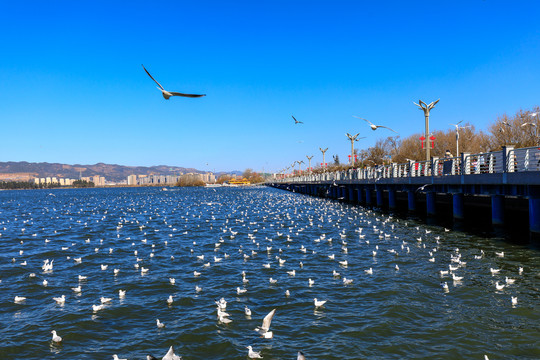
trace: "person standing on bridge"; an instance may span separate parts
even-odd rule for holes
[[[451,150],[446,150],[445,155],[445,159],[446,159],[443,164],[443,174],[446,175],[450,175],[452,171],[452,162],[451,158],[453,157],[450,151]]]

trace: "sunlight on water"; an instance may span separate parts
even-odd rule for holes
[[[144,359],[148,353],[161,358],[172,344],[183,359],[228,359],[247,358],[249,345],[266,359],[295,359],[299,350],[309,359],[401,359],[405,358],[470,359],[532,359],[540,358],[539,258],[537,249],[428,226],[328,200],[293,194],[270,188],[160,189],[138,188],[29,191],[4,191],[0,193],[0,324],[3,340],[0,344],[2,358],[29,359],[112,359],[113,354],[129,359]],[[254,330],[272,309],[277,309],[270,326],[274,338],[264,339]],[[216,301],[225,298],[227,315],[217,316]],[[53,343],[51,331],[56,330],[62,341]],[[314,298],[327,303],[316,307]],[[65,303],[52,299],[65,295]],[[42,270],[47,259],[49,264],[50,270]],[[165,326],[158,328],[156,318]],[[246,316],[246,306],[253,312]],[[15,296],[26,298],[16,302]]]

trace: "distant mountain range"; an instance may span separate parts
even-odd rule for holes
[[[19,174],[18,178],[25,177],[50,177],[79,179],[80,176],[87,177],[99,175],[105,177],[107,181],[116,181],[126,180],[129,175],[149,175],[153,174],[160,175],[177,175],[181,173],[206,173],[197,169],[163,165],[147,167],[141,166],[127,166],[112,164],[99,163],[92,165],[82,165],[78,164],[72,165],[56,163],[48,163],[44,162],[40,163],[18,162],[0,162],[0,174],[2,178],[10,179],[9,174]]]

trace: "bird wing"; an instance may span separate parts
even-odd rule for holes
[[[147,70],[144,66],[144,65],[141,64],[143,68],[150,78],[163,90],[164,90],[163,86],[156,80],[152,77],[152,76]]]
[[[394,132],[397,133],[396,131],[386,126],[379,125],[376,127],[380,127],[385,128]]]
[[[263,322],[261,328],[265,330],[269,330],[271,323],[273,317],[276,311],[276,309],[274,309],[268,314],[267,314],[263,320]]]
[[[162,359],[163,360],[181,360],[181,357],[175,355],[174,351],[173,346],[171,346],[167,353]]]
[[[174,96],[175,96],[189,97],[194,98],[206,96],[206,94],[188,94],[176,92],[168,92]]]
[[[303,122],[299,121],[293,116],[291,117],[294,119],[295,123],[296,124],[300,123],[303,124]]]
[[[373,125],[373,123],[366,119],[356,116],[353,115],[353,117],[355,117],[359,119],[361,119],[372,125]]]
[[[297,360],[306,360],[305,356],[304,355],[300,350],[298,353],[298,355]]]

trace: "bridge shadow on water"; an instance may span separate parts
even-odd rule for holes
[[[428,216],[426,210],[426,202],[425,197],[419,197],[417,204],[417,210],[413,212],[406,210],[406,199],[397,199],[397,209],[393,210],[383,207],[367,207],[379,212],[396,216],[400,218],[413,220],[431,226],[437,226],[485,238],[490,238],[515,244],[523,245],[540,251],[540,239],[531,237],[529,230],[528,212],[523,210],[527,208],[527,199],[507,199],[505,210],[505,226],[494,226],[492,222],[491,205],[488,197],[480,201],[477,196],[474,200],[465,197],[464,219],[454,219],[453,215],[452,200],[450,196],[438,197],[436,214]],[[365,206],[351,201],[352,206]]]

